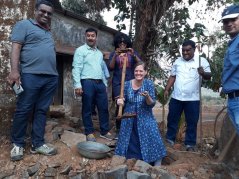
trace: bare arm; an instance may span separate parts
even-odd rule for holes
[[[20,57],[20,53],[22,48],[22,44],[21,44],[14,42],[12,44],[12,48],[10,64],[11,64],[11,69],[10,73],[8,77],[9,79],[9,83],[11,84],[15,82],[15,83],[19,85],[20,83],[20,74],[19,69]]]
[[[116,57],[117,56],[116,53],[116,51],[112,57],[112,60],[111,58],[109,65],[109,67],[112,71],[115,67]]]
[[[165,88],[164,94],[164,98],[168,98],[169,92],[172,86],[173,86],[176,79],[176,76],[170,76],[168,80],[167,84]]]

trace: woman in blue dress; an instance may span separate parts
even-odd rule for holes
[[[134,79],[125,82],[124,95],[124,99],[118,99],[117,102],[118,105],[124,105],[124,113],[135,113],[137,117],[131,118],[126,118],[122,119],[120,131],[115,152],[115,154],[126,157],[126,159],[135,158],[156,165],[160,165],[162,158],[166,156],[166,150],[162,140],[160,134],[157,123],[153,115],[152,109],[154,106],[156,101],[155,98],[155,94],[154,85],[152,81],[144,78],[147,73],[145,65],[143,62],[139,62],[135,65],[134,74]]]

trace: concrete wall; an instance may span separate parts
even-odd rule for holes
[[[103,28],[99,29],[100,26],[97,27],[97,24],[95,24],[91,21],[84,22],[83,20],[86,19],[82,17],[78,18],[71,13],[67,11],[66,10],[67,14],[63,13],[65,12],[56,11],[52,19],[51,29],[56,43],[59,45],[69,47],[79,47],[79,46],[84,44],[85,42],[85,30],[90,27],[92,27],[98,30],[98,44],[97,44],[100,49],[104,51],[109,51],[113,50],[112,41],[113,43],[113,37],[116,32],[115,30],[111,30],[111,32],[108,32],[106,28],[105,29]]]

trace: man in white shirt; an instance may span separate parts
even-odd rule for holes
[[[197,124],[199,117],[200,102],[199,91],[201,81],[201,77],[206,80],[208,80],[211,78],[211,74],[210,67],[208,62],[205,58],[194,55],[196,46],[194,41],[190,40],[186,40],[182,45],[182,56],[184,57],[179,57],[173,64],[170,77],[169,77],[167,85],[165,89],[164,95],[165,99],[167,97],[172,86],[174,87],[169,105],[169,111],[167,121],[167,130],[166,139],[172,146],[175,141],[178,128],[178,124],[183,111],[185,115],[185,120],[187,125],[185,139],[184,143],[188,151],[193,151],[196,144],[197,130]]]

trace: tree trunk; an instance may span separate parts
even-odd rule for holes
[[[175,1],[176,0],[166,0],[168,1],[162,0],[136,0],[136,27],[135,36],[134,47],[139,53],[143,60],[147,62],[150,60],[147,56],[147,52],[153,50],[154,50],[154,45],[155,44],[151,43],[157,34],[156,28],[158,25],[159,21],[165,12],[166,11],[172,6]],[[181,3],[182,0],[177,1]]]

